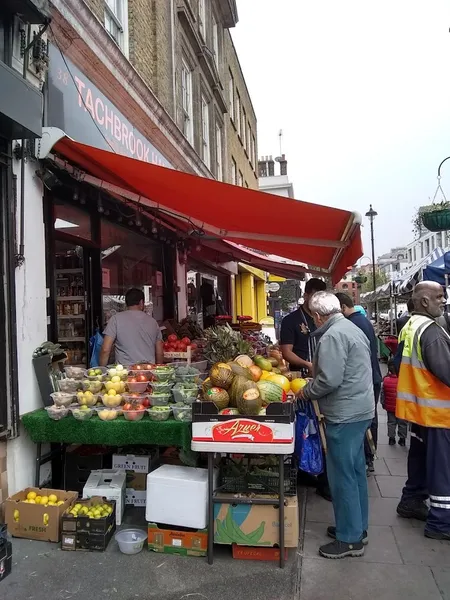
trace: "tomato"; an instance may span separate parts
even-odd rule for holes
[[[137,382],[137,378],[135,377],[129,377],[127,381],[130,383],[135,383]]]
[[[192,350],[193,350],[197,349],[198,345],[195,343],[191,343],[190,346]]]
[[[190,338],[186,337],[183,337],[181,341],[187,346],[188,346],[192,343],[191,342]]]
[[[170,351],[171,346],[172,347],[170,343],[168,342],[164,342],[163,347],[164,345],[164,351]]]
[[[146,408],[150,407],[150,403],[148,398],[144,398],[142,401],[142,405],[145,409]]]
[[[139,365],[141,364],[135,366],[135,370],[143,370],[143,365]]]
[[[152,364],[146,364],[145,366],[146,370],[150,370],[154,368],[154,365]]]
[[[134,409],[133,408],[133,404],[129,403],[125,403],[127,404],[124,404],[123,409],[124,410],[126,411]]]
[[[181,351],[182,352],[186,352],[187,350],[187,345],[185,343],[181,342],[179,346],[179,347]]]
[[[138,375],[137,378],[137,382],[147,382],[148,380],[147,376],[145,375]]]
[[[175,334],[170,334],[168,337],[168,341],[173,343],[174,342],[178,341],[178,336]]]

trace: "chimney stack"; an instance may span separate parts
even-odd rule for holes
[[[268,158],[263,156],[258,162],[258,176],[261,177],[267,177],[267,164],[266,159]]]
[[[270,176],[274,176],[274,161],[272,155],[271,155],[268,160],[268,175]]]
[[[280,161],[280,175],[287,175],[287,161],[285,157],[285,154],[282,154]]]

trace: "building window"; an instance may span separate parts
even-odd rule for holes
[[[199,0],[198,8],[199,16],[198,14],[199,22],[199,31],[204,41],[205,39],[206,41],[206,13],[205,0]]]
[[[256,168],[257,163],[256,152],[256,140],[254,135],[252,133],[252,141],[251,158],[253,166]]]
[[[246,146],[247,153],[249,157],[249,158],[251,162],[251,146],[252,132],[251,127],[249,122],[248,121],[247,126]]]
[[[240,96],[238,91],[236,90],[235,114],[235,122],[237,129],[238,135],[241,135],[241,101]]]
[[[241,171],[239,171],[238,184],[239,186],[243,187],[244,183],[243,175]]]
[[[215,138],[216,146],[216,179],[223,182],[223,162],[222,139],[222,130],[220,124],[216,122],[216,134]]]
[[[443,247],[442,242],[442,232],[440,232],[436,234],[436,246],[439,247]]]
[[[234,120],[235,111],[234,92],[234,78],[230,70],[229,77],[229,112],[231,120]]]
[[[219,69],[219,47],[218,28],[218,24],[213,14],[212,19],[212,36],[213,50],[214,58],[217,69]]]
[[[105,0],[104,13],[104,24],[106,30],[125,54],[128,55],[128,0]]]
[[[192,73],[186,62],[182,59],[181,77],[183,122],[183,128],[182,126],[183,133],[190,143],[193,144],[193,115],[192,92]]]
[[[237,185],[237,165],[235,160],[232,156],[231,161],[231,182],[233,185]]]
[[[429,238],[425,240],[425,255],[428,255],[430,252],[430,240]]]
[[[210,140],[209,117],[209,105],[206,98],[202,95],[201,102],[201,107],[202,129],[202,158],[207,167],[210,168]]]
[[[417,253],[416,248],[415,246],[413,250],[414,252],[414,262],[416,262],[417,258]]]
[[[246,128],[246,112],[243,106],[242,109],[242,123],[241,127],[242,137],[242,142],[245,150],[247,142],[247,138],[246,133],[247,133]]]
[[[435,236],[432,236],[431,239],[431,250],[432,252],[435,248]]]

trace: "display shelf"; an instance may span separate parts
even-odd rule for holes
[[[58,342],[62,343],[81,342],[85,342],[85,337],[73,337],[71,338],[58,338]]]
[[[69,274],[82,273],[84,272],[82,268],[75,268],[73,269],[56,269],[56,274]]]
[[[84,301],[86,297],[82,296],[57,296],[57,301]]]
[[[78,315],[57,315],[57,319],[64,319],[68,320],[73,319],[85,319],[85,315],[84,314],[80,314]]]

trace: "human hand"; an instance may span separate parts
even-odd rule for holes
[[[312,376],[313,374],[313,367],[312,363],[308,362],[306,362],[306,367],[308,370],[308,374]]]

